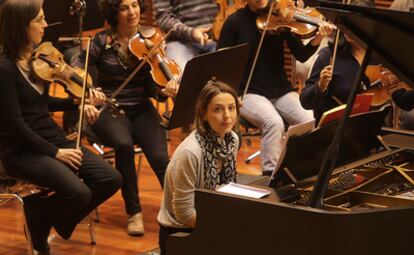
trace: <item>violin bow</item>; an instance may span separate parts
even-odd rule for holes
[[[338,26],[336,30],[335,40],[333,48],[333,52],[332,57],[330,60],[330,64],[332,67],[331,66],[332,72],[332,79],[333,77],[334,68],[335,64],[337,55],[338,46],[339,42],[339,38],[341,31]],[[331,96],[332,99],[339,105],[345,104],[342,101],[335,96]],[[341,2],[345,4],[347,2],[344,0]]]
[[[253,74],[257,63],[258,57],[259,54],[263,43],[266,31],[268,29],[268,25],[274,8],[274,5],[278,2],[276,1],[272,1],[270,5],[269,11],[267,15],[266,21],[260,40],[257,48],[252,66],[250,70],[250,71],[246,85],[243,93],[241,98],[242,102],[244,98],[247,93],[248,89],[250,85]]]
[[[87,37],[86,59],[85,60],[85,70],[83,76],[82,95],[80,107],[80,112],[78,126],[78,133],[76,143],[76,149],[80,149],[82,133],[84,117],[85,101],[86,90],[88,77],[88,70],[89,56],[91,41],[91,37]]]
[[[111,96],[108,100],[113,101],[115,98],[123,89],[137,73],[141,70],[144,65],[148,61],[161,46],[164,41],[165,43],[165,41],[174,29],[175,28],[171,28],[167,33],[162,40],[161,40],[153,47],[151,49],[148,54],[140,63],[130,74],[119,86]],[[100,113],[104,111],[107,107],[107,103],[101,107],[99,111]]]

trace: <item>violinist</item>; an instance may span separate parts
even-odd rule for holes
[[[113,116],[109,110],[104,110],[92,127],[97,136],[101,138],[105,145],[113,147],[115,151],[115,167],[123,176],[122,194],[128,219],[127,231],[129,235],[138,236],[144,234],[143,215],[138,193],[137,174],[135,164],[134,145],[138,144],[142,149],[161,186],[163,183],[165,170],[169,161],[168,156],[165,130],[160,126],[160,117],[150,100],[150,96],[160,101],[166,100],[168,96],[176,96],[178,85],[173,79],[163,88],[159,88],[154,82],[150,74],[150,65],[146,65],[133,78],[120,93],[116,98],[120,108],[125,112],[124,116]],[[128,76],[140,62],[128,49],[129,40],[138,33],[142,33],[143,29],[139,25],[142,3],[137,0],[99,0],[98,5],[105,18],[110,25],[110,29],[96,34],[92,42],[89,59],[90,70],[95,69],[97,74],[96,81],[102,88],[104,93],[109,97]],[[74,62],[74,66],[83,66],[85,59],[85,51]]]
[[[186,62],[199,54],[211,52],[216,49],[216,43],[211,38],[211,28],[218,11],[217,5],[215,0],[177,0],[173,1],[167,0],[154,0],[154,6],[157,23],[164,32],[174,29],[173,33],[168,40],[167,47],[167,56],[177,62],[183,72]]]
[[[48,235],[52,226],[63,239],[69,239],[76,225],[95,208],[115,193],[121,187],[122,177],[111,166],[86,148],[74,149],[74,144],[70,141],[66,140],[64,132],[50,116],[50,111],[76,109],[72,99],[60,99],[49,96],[49,85],[39,80],[30,80],[29,59],[37,46],[41,41],[47,25],[42,7],[43,0],[7,0],[1,5],[0,18],[0,42],[3,46],[3,51],[0,57],[0,151],[1,159],[6,171],[10,175],[50,189],[55,193],[49,197],[45,198],[34,197],[26,199],[24,204],[28,217],[28,224],[34,247],[41,254],[49,254]]]
[[[292,88],[284,69],[284,48],[283,44],[285,41],[296,58],[302,62],[308,59],[316,50],[323,37],[329,35],[333,29],[331,25],[323,23],[313,39],[305,46],[298,37],[289,32],[268,33],[264,39],[247,93],[244,97],[240,115],[262,131],[261,147],[262,157],[262,170],[265,175],[270,174],[275,168],[281,152],[282,140],[285,129],[285,124],[296,124],[313,119],[313,112],[304,110],[300,104],[299,96]],[[217,48],[232,46],[242,43],[248,43],[250,47],[249,60],[244,75],[242,86],[242,92],[247,82],[248,78],[259,43],[261,33],[256,26],[256,19],[269,4],[269,0],[247,0],[246,7],[239,10],[228,18],[223,26]]]
[[[334,43],[329,43],[329,47],[322,48],[311,70],[311,74],[307,80],[300,96],[300,100],[304,108],[314,110],[315,117],[318,122],[324,112],[346,102],[351,89],[362,61],[366,50],[348,35],[341,32],[338,43],[336,56],[334,64],[334,70],[332,70],[331,60],[333,55],[334,47]],[[367,6],[374,6],[373,2],[369,0],[357,0],[350,3]],[[360,91],[369,87],[370,83],[368,77],[364,75],[362,80],[363,86],[360,87]],[[374,63],[371,59],[371,64]]]

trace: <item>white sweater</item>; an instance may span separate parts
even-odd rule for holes
[[[202,149],[195,136],[195,131],[193,131],[178,147],[174,153],[170,162],[167,168],[164,183],[164,190],[160,210],[158,216],[158,222],[165,227],[182,228],[189,228],[188,221],[195,212],[194,200],[195,190],[200,188],[204,188],[203,175],[204,166]],[[239,144],[238,136],[233,131],[232,134],[236,139],[236,148],[238,148]]]

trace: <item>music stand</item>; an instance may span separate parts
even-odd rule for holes
[[[242,79],[243,74],[248,58],[249,48],[248,44],[241,44],[239,45],[219,50],[215,52],[199,55],[187,62],[182,78],[179,90],[175,101],[173,110],[169,121],[167,125],[164,125],[168,130],[192,124],[194,119],[196,101],[200,92],[209,80],[213,78],[215,80],[224,82],[234,88],[237,93]]]
[[[414,83],[414,51],[411,50],[414,43],[414,14],[412,13],[378,9],[374,8],[320,1],[320,5],[317,9],[342,30],[351,35],[361,44],[366,46],[366,50],[365,55],[349,95],[345,112],[339,123],[332,141],[324,158],[318,175],[317,180],[308,203],[310,207],[323,208],[323,198],[325,194],[331,174],[335,165],[341,140],[345,129],[345,125],[350,115],[357,91],[359,85],[371,55],[382,61],[395,73],[403,80],[411,85]]]
[[[275,187],[277,181],[278,185],[286,185],[292,181],[296,184],[302,182],[312,181],[312,179],[317,173],[317,171],[320,167],[326,152],[338,127],[338,121],[334,121],[320,128],[315,129],[311,132],[301,136],[293,137],[287,141],[285,157],[280,159],[280,168],[275,170],[268,186]],[[341,140],[342,145],[338,154],[338,159],[335,163],[335,168],[366,157],[370,155],[373,151],[383,147],[377,136],[378,136],[385,119],[390,109],[390,105],[387,105],[378,110],[359,114],[351,116],[346,124],[346,129]]]

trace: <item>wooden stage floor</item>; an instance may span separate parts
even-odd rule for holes
[[[49,240],[52,255],[105,255],[109,254],[124,255],[137,255],[150,250],[157,248],[158,244],[158,232],[159,228],[156,218],[159,208],[162,192],[154,174],[144,157],[142,169],[139,175],[139,184],[141,201],[143,208],[145,231],[144,237],[130,237],[126,232],[127,217],[124,208],[123,202],[120,191],[99,207],[99,212],[100,222],[95,225],[97,244],[91,246],[88,229],[86,225],[79,225],[75,231],[73,237],[68,241],[61,238],[54,232],[50,235]],[[22,215],[15,202],[11,202],[0,207],[0,254],[15,255],[23,255],[28,254],[27,246],[23,230]],[[261,174],[259,157],[255,159],[248,165],[244,164],[244,159],[252,153],[258,150],[260,141],[258,137],[253,137],[249,146],[244,140],[238,156],[238,172],[256,175]],[[184,136],[179,129],[169,132],[169,154],[171,155]]]

